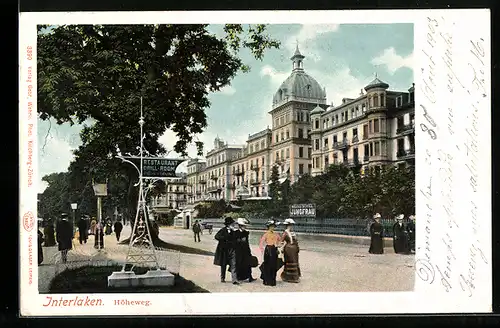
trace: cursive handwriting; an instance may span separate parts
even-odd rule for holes
[[[415,263],[416,272],[418,277],[423,281],[428,283],[431,284],[434,282],[435,278],[435,270],[433,266],[430,261],[423,259],[417,259]]]
[[[422,109],[424,113],[423,115],[426,120],[432,127],[436,128],[437,126],[436,122],[434,120],[430,115],[428,112],[426,107],[423,104],[419,104]],[[437,135],[433,128],[428,128],[426,124],[424,123],[420,123],[420,127],[423,132],[427,132],[430,137],[433,140],[437,140]]]

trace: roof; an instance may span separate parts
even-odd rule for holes
[[[276,92],[273,98],[273,104],[279,102],[284,99],[288,96],[292,96],[304,98],[321,99],[326,99],[326,92],[316,80],[312,77],[302,70],[296,70],[291,73],[289,77],[284,81]]]
[[[366,92],[367,91],[370,89],[377,88],[382,88],[386,89],[390,86],[388,84],[382,81],[376,77],[373,81],[368,84],[368,85],[364,88]]]
[[[322,113],[326,111],[321,107],[318,105],[310,112],[311,115],[316,114],[320,114]]]

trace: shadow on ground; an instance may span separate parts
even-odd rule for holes
[[[180,245],[168,243],[160,239],[154,239],[153,242],[154,246],[158,249],[171,250],[178,251],[182,253],[198,255],[213,256],[216,254],[213,252],[208,251],[191,247]],[[130,237],[118,243],[121,245],[128,245],[130,241]]]
[[[200,287],[191,281],[185,279],[179,275],[175,274],[174,286],[152,287],[128,288],[109,288],[107,285],[107,278],[112,272],[121,271],[122,266],[86,266],[75,269],[66,270],[56,276],[51,283],[48,293],[54,294],[77,293],[208,293],[210,292]],[[134,268],[135,274],[142,274],[147,272],[148,268]]]

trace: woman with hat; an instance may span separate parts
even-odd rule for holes
[[[280,242],[280,238],[279,234],[274,231],[277,224],[275,220],[271,219],[266,223],[267,231],[263,235],[260,240],[259,247],[263,255],[263,262],[261,266],[261,272],[262,270],[261,279],[263,280],[263,284],[269,286],[276,286],[276,276],[278,268],[278,251],[277,247]]]
[[[407,234],[406,227],[403,222],[404,215],[402,213],[396,217],[396,221],[393,227],[393,242],[394,252],[400,254],[405,254],[409,253],[409,249],[408,238]]]
[[[246,229],[247,224],[247,220],[243,218],[237,218],[237,226],[238,230],[235,231],[236,237],[236,245],[235,249],[236,253],[236,269],[237,277],[239,281],[248,280],[250,283],[257,279],[252,277],[252,258],[251,249],[249,243],[249,233]]]
[[[292,218],[287,218],[284,222],[285,230],[280,241],[284,242],[284,269],[281,275],[282,280],[286,282],[290,282],[297,283],[300,281],[301,273],[299,263],[299,247],[297,238],[296,234],[293,229],[295,222]]]
[[[230,271],[233,284],[239,285],[236,272],[236,255],[235,251],[236,237],[235,229],[231,226],[234,222],[233,218],[227,217],[224,220],[224,227],[219,230],[214,237],[218,242],[214,258],[214,265],[217,265],[221,267],[220,276],[221,282],[225,282],[226,270],[228,265]]]
[[[384,252],[383,237],[383,226],[380,222],[381,214],[377,213],[373,216],[374,221],[370,226],[370,231],[371,241],[369,251],[370,254],[383,254]]]
[[[410,218],[410,221],[407,225],[407,229],[409,240],[409,245],[410,251],[415,251],[415,217],[414,215],[410,215],[409,220]]]

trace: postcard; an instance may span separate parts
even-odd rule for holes
[[[453,10],[149,12],[20,12],[19,60],[20,206],[20,314],[25,317],[83,315],[239,315],[453,313],[492,312],[491,227],[491,75],[490,13],[487,9]]]

